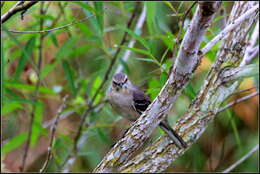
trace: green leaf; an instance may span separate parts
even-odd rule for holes
[[[28,134],[29,133],[22,133],[10,139],[7,143],[2,146],[1,151],[2,155],[4,155],[9,152],[15,149],[21,145],[26,141]]]
[[[165,83],[166,83],[168,75],[166,72],[162,72],[160,78],[160,83],[162,87]]]
[[[70,89],[71,89],[73,95],[76,96],[77,92],[77,89],[76,89],[74,76],[69,64],[65,59],[63,62],[64,63],[62,63],[66,78],[68,80]]]
[[[171,3],[167,1],[164,1],[165,4],[173,10],[175,14],[177,14],[177,10],[173,7]]]
[[[101,26],[102,26],[103,17],[96,17],[99,16],[103,16],[103,10],[101,14],[100,12],[101,6],[102,6],[101,4],[97,5],[94,6],[96,7],[93,11],[93,9],[88,3],[87,1],[85,4],[85,9],[84,7],[83,11],[86,15],[87,16],[91,16],[93,12],[97,15],[96,16],[95,18],[90,18],[89,21],[94,29],[94,31],[98,31],[96,33],[98,37],[102,36],[103,32],[103,30]],[[99,23],[100,22],[102,23]]]
[[[3,105],[2,112],[3,115],[7,114],[14,111],[18,109],[23,109],[23,106],[21,104],[14,102],[12,103],[7,103]]]
[[[79,5],[86,10],[96,14],[97,13],[95,8],[92,8],[88,3],[83,1],[84,2],[79,1],[75,1],[72,3],[75,3]]]
[[[117,25],[116,28],[120,29],[126,32],[137,40],[150,52],[151,52],[151,50],[149,42],[148,42],[140,36],[124,26],[120,25]]]
[[[156,63],[156,61],[152,59],[148,58],[133,58],[137,60],[149,62]]]
[[[94,81],[93,84],[91,91],[91,96],[93,97],[96,91],[101,84],[102,80],[100,76],[97,76]],[[98,94],[95,100],[94,104],[98,103],[99,99],[100,101],[101,95],[102,94]]]
[[[101,35],[103,35],[104,25],[103,12],[104,14],[103,6],[103,2],[94,2],[94,5],[97,12],[96,14],[97,16],[96,15],[98,25],[99,27],[99,29],[101,33]]]
[[[147,22],[149,33],[152,34],[156,33],[156,23],[155,25],[156,17],[157,12],[156,14],[157,4],[158,6],[157,2],[145,2],[145,5],[147,9]]]
[[[72,52],[73,54],[74,49],[73,48],[75,47],[77,39],[78,38],[74,36],[74,37],[69,38],[62,46],[57,52],[55,56],[57,59],[61,59],[69,57]]]
[[[40,76],[41,78],[39,79],[42,79],[50,72],[60,63],[60,59],[57,59],[55,62],[45,65],[41,72]]]
[[[94,34],[93,33],[86,24],[82,23],[77,24],[77,28],[78,26],[79,28],[80,29],[82,33],[84,33],[86,37],[92,37]]]
[[[25,46],[25,51],[27,55],[27,56],[25,55],[24,51],[20,59],[19,60],[18,65],[16,69],[16,71],[14,75],[14,79],[17,80],[19,79],[20,75],[24,69],[25,65],[26,65],[28,56],[31,57],[32,57],[32,53],[34,49],[35,45],[36,37],[33,37],[29,39]]]
[[[82,54],[86,54],[84,53],[89,52],[87,51],[94,47],[93,45],[86,44],[75,48],[73,54],[72,52],[71,57],[75,57],[81,55]]]
[[[55,138],[53,149],[54,149],[53,151],[53,155],[55,159],[58,163],[59,164],[63,163],[64,161],[62,160],[66,159],[66,158],[69,154],[71,148],[70,148],[72,145],[72,139],[68,136],[60,134],[59,135],[56,139]]]
[[[146,55],[150,57],[151,55],[151,53],[145,50],[140,49],[136,48],[130,48],[126,46],[123,45],[119,47],[122,47],[120,48],[128,49],[134,52],[139,53]]]
[[[184,94],[188,96],[190,100],[194,99],[196,95],[195,91],[191,83],[187,83],[189,84],[185,87],[184,92]]]
[[[33,147],[37,142],[37,141],[42,129],[41,122],[42,122],[43,108],[43,104],[38,102],[35,106],[34,121],[32,126],[31,143],[30,145]]]
[[[233,130],[236,142],[241,149],[242,146],[241,141],[237,127],[237,126],[234,119],[233,119],[231,111],[228,109],[226,111],[228,118],[231,122],[231,126]]]
[[[4,103],[9,103],[7,104],[16,103],[21,103],[32,104],[36,104],[37,102],[30,100],[19,98],[12,99],[6,98],[4,99]]]
[[[32,65],[33,65],[35,69],[36,67],[36,66],[33,61],[31,56],[29,55],[28,54],[28,53],[25,49],[23,45],[21,45],[21,44],[12,33],[8,31],[8,30],[5,26],[4,24],[2,27],[3,29],[12,40],[16,43],[19,48],[21,48],[23,54],[26,58],[26,60],[30,60]]]
[[[148,88],[147,92],[150,96],[152,100],[157,96],[160,91],[161,87],[160,81],[157,79],[153,78],[148,81],[149,90]]]
[[[104,134],[104,133],[100,128],[96,128],[96,130],[100,139],[105,143],[108,144],[112,143],[111,142],[111,141],[108,136]]]
[[[122,60],[121,56],[119,60],[120,63],[123,67],[127,74],[129,74],[130,70],[126,62]]]
[[[1,44],[1,58],[2,58],[1,62],[2,60],[1,65],[1,78],[0,83],[1,81],[1,95],[2,97],[4,92],[2,91],[3,87],[3,83],[5,76],[4,77],[5,74],[4,65],[6,65],[6,61],[3,51],[3,44]]]
[[[58,42],[56,38],[56,35],[52,32],[50,32],[49,37],[50,35],[50,39],[51,39],[53,44],[57,47],[59,47]]]
[[[9,88],[15,88],[20,90],[24,90],[33,91],[35,90],[36,86],[25,84],[24,84],[17,82],[13,82],[5,81],[4,86],[4,87]],[[51,89],[44,87],[40,86],[39,88],[39,92],[41,93],[50,94],[54,95],[55,94],[52,89]]]

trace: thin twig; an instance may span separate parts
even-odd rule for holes
[[[50,145],[49,143],[47,158],[43,166],[40,170],[41,173],[45,171],[51,158],[51,154],[53,142],[57,126],[58,126],[58,124],[61,114],[64,109],[66,105],[65,103],[68,97],[68,95],[66,95],[63,99],[62,103],[59,108],[57,112],[57,115],[54,123],[52,127],[51,134]]]
[[[26,164],[26,160],[28,155],[29,148],[31,141],[32,129],[34,121],[34,113],[36,109],[36,105],[37,104],[33,105],[32,111],[30,115],[31,115],[31,121],[30,121],[28,137],[25,147],[24,154],[22,160],[21,172],[23,172]],[[37,67],[39,71],[37,74],[38,78],[38,79],[35,90],[33,98],[33,101],[36,102],[38,98],[39,94],[39,88],[41,83],[40,74],[41,67],[42,61],[42,54],[43,40],[44,38],[42,34],[40,37],[39,53],[38,58],[38,62]],[[43,15],[44,13],[43,6],[44,2],[41,2],[40,7],[40,15]],[[44,28],[43,27],[43,18],[40,18],[40,29]]]
[[[244,89],[237,91],[232,94],[233,95],[245,92],[249,91],[256,88],[257,87],[252,87],[250,88]]]
[[[259,5],[256,5],[250,9],[245,13],[243,14],[233,22],[225,27],[225,29],[224,29],[216,36],[209,42],[207,44],[200,52],[200,56],[202,56],[206,54],[214,45],[222,39],[224,39],[227,34],[233,30],[238,26],[244,21],[252,16],[255,12],[259,10]]]
[[[249,43],[245,51],[245,54],[243,59],[240,65],[241,66],[243,66],[249,64],[258,53],[259,49],[259,46],[255,46],[257,42],[257,40],[259,36],[259,20],[258,20],[255,27],[250,39]]]
[[[221,112],[230,107],[238,103],[248,99],[252,97],[256,96],[260,93],[257,91],[253,93],[240,98],[232,102],[221,108],[217,111],[217,113]]]
[[[97,15],[94,14],[90,16],[89,16],[79,20],[80,21],[76,20],[70,23],[60,27],[50,29],[46,30],[34,31],[22,31],[8,30],[10,32],[23,34],[27,34],[40,33],[52,32],[53,31],[65,28],[70,26],[73,25],[80,23],[86,20],[95,16]]]
[[[25,1],[20,1],[18,2],[4,14],[1,17],[1,22],[2,24],[6,22],[9,18],[18,12],[27,10],[39,1],[30,1],[27,3],[23,2]]]
[[[243,162],[258,150],[259,150],[259,144],[258,144],[253,148],[245,155],[240,159],[233,164],[222,172],[222,173],[226,173],[230,172],[239,165]]]
[[[53,118],[53,119],[46,121],[42,124],[42,127],[46,129],[47,128],[54,124],[54,123],[56,119],[57,118]],[[66,118],[76,112],[73,110],[72,111],[68,111],[63,113],[63,114],[60,115],[60,120],[62,120]]]
[[[258,93],[258,92],[254,93],[253,93],[238,99],[234,101],[219,109],[218,113],[219,113],[227,109],[232,106],[244,101],[253,97],[259,94]],[[224,154],[225,140],[222,145],[222,152],[221,154],[220,161],[215,169],[215,170],[219,167],[221,166],[223,160]],[[255,87],[251,88],[250,88],[243,90],[238,91],[232,94],[232,95],[243,92],[253,89]],[[231,117],[230,120],[228,121],[231,121]],[[229,126],[229,123],[228,124]]]

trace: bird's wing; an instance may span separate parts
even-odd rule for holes
[[[137,111],[141,116],[142,112],[144,112],[151,103],[151,101],[149,97],[142,91],[138,89],[134,90],[133,91],[133,106],[136,111]]]

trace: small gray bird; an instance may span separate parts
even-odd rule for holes
[[[123,73],[118,73],[113,76],[113,78],[112,82],[107,92],[107,96],[112,107],[115,111],[125,117],[129,120],[131,121],[135,121],[147,108],[151,103],[151,101],[149,97],[142,91],[136,86],[131,83],[128,79],[127,75]],[[173,141],[179,148],[185,148],[188,146],[187,145],[183,140],[170,126],[167,120],[163,120],[159,125]]]

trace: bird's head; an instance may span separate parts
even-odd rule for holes
[[[121,73],[118,73],[113,76],[112,83],[112,87],[117,91],[121,90],[122,89],[127,88],[127,86],[129,82],[128,83],[128,78],[126,74],[119,72]]]

